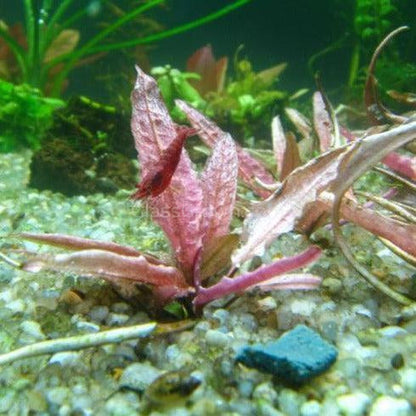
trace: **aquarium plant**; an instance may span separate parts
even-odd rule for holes
[[[307,90],[300,90],[291,96],[288,92],[276,88],[276,83],[288,64],[282,63],[258,72],[254,71],[251,63],[247,58],[239,59],[240,47],[235,55],[233,75],[226,79],[226,74],[229,58],[225,57],[215,60],[211,45],[207,45],[194,52],[187,62],[187,71],[183,72],[169,66],[153,68],[151,73],[157,78],[159,86],[171,112],[175,119],[184,121],[185,116],[174,106],[175,99],[183,100],[195,107],[214,120],[223,128],[231,133],[246,145],[252,147],[257,138],[257,148],[260,138],[267,137],[271,118],[277,113],[283,114],[285,109],[291,101],[305,93]]]
[[[388,33],[401,21],[407,22],[408,17],[404,11],[407,1],[387,0],[351,0],[347,1],[336,1],[334,9],[334,21],[338,28],[342,28],[342,35],[324,49],[319,51],[310,58],[308,64],[311,74],[318,70],[324,73],[325,68],[317,63],[325,55],[344,49],[349,56],[347,74],[344,85],[347,99],[357,102],[361,100],[361,94],[366,76],[365,69],[371,57],[372,52],[380,40]],[[400,50],[397,46],[388,50],[386,58],[382,58],[378,65],[379,79],[384,81],[390,88],[409,87],[415,85],[415,70],[413,65],[404,63],[406,51]]]
[[[339,145],[334,139],[334,128],[321,95],[315,94],[315,128],[321,142],[322,155],[288,172],[282,182],[266,183],[272,176],[227,134],[213,122],[183,101],[176,103],[186,115],[192,127],[179,126],[174,123],[162,99],[156,81],[137,67],[138,75],[132,95],[133,112],[131,122],[132,131],[138,152],[142,178],[132,198],[146,204],[154,220],[163,230],[171,244],[172,260],[167,262],[141,252],[132,247],[60,234],[43,234],[21,233],[17,237],[72,250],[69,254],[39,254],[27,253],[28,257],[20,262],[1,253],[2,258],[10,264],[35,273],[44,270],[69,271],[92,277],[100,277],[109,281],[127,297],[134,298],[147,295],[146,305],[154,312],[173,301],[179,301],[197,311],[215,299],[257,288],[261,290],[316,288],[321,278],[308,273],[286,273],[307,265],[318,258],[323,251],[315,245],[304,244],[302,252],[247,271],[246,263],[263,252],[277,238],[285,233],[296,231],[308,234],[329,215],[332,219],[332,227],[339,243],[343,245],[339,225],[339,218],[354,222],[395,245],[411,256],[416,256],[416,225],[410,213],[405,214],[408,222],[390,217],[367,206],[362,206],[356,199],[343,196],[359,176],[383,158],[389,157],[395,149],[413,140],[416,135],[416,122],[410,120],[389,130],[352,140],[351,144]],[[253,206],[244,223],[241,241],[229,230],[235,204],[238,177],[256,192],[258,186],[267,198]],[[188,136],[196,134],[213,150],[201,174],[196,172],[183,145]],[[403,304],[414,307],[410,299],[393,291],[385,290],[384,285],[370,278],[370,282]],[[285,134],[274,125],[273,140],[275,144],[286,142],[275,135]],[[407,158],[410,165],[409,177],[415,178],[414,158]],[[275,155],[279,164],[281,157],[279,149]]]
[[[113,21],[108,24],[96,34],[79,45],[79,33],[71,28],[82,21],[90,11],[89,5],[78,6],[74,0],[62,0],[57,4],[50,0],[35,1],[31,0],[22,0],[24,12],[24,32],[15,28],[8,28],[4,22],[0,26],[0,38],[9,51],[6,55],[9,62],[12,55],[20,73],[19,83],[27,83],[44,91],[46,84],[50,84],[48,93],[54,97],[61,93],[63,85],[69,73],[84,60],[114,50],[133,47],[137,45],[154,42],[194,28],[220,17],[249,2],[251,0],[236,0],[209,14],[193,21],[182,24],[176,27],[141,37],[127,39],[109,40],[111,36],[146,12],[164,3],[166,0],[157,0],[141,1],[132,9],[122,13]],[[110,6],[112,2],[102,2]],[[52,73],[53,79],[49,79]]]
[[[35,150],[40,148],[41,141],[47,129],[51,126],[53,118],[53,111],[66,105],[60,99],[44,97],[39,90],[26,84],[22,85],[16,85],[0,79],[0,152],[6,152],[13,151],[20,148],[30,148]]]

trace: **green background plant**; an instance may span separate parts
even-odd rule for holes
[[[44,0],[37,2],[30,0],[22,0],[24,11],[24,21],[26,36],[27,48],[22,47],[10,34],[6,28],[0,26],[0,36],[5,41],[15,57],[21,71],[22,77],[21,82],[42,89],[47,81],[49,70],[59,64],[63,64],[51,87],[51,95],[56,96],[60,94],[63,84],[69,73],[83,58],[93,55],[123,48],[128,48],[138,45],[159,41],[163,39],[199,26],[216,19],[249,2],[251,0],[237,0],[226,6],[207,15],[176,27],[142,37],[127,40],[107,42],[111,35],[127,24],[148,11],[162,4],[166,0],[152,0],[141,2],[133,9],[124,13],[118,18],[90,38],[78,48],[70,52],[59,55],[45,64],[45,55],[51,45],[63,30],[72,27],[81,21],[88,11],[87,7],[82,7],[71,12],[71,8],[74,4],[74,0],[63,0],[54,8],[52,0]]]
[[[0,80],[0,152],[6,152],[18,149],[24,147],[28,147],[32,149],[39,149],[43,135],[50,126],[52,122],[52,115],[54,110],[64,106],[64,102],[58,99],[43,97],[40,91],[26,84],[17,86],[6,81]]]

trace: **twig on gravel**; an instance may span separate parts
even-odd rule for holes
[[[154,321],[149,323],[114,329],[91,334],[63,338],[59,338],[52,340],[44,341],[23,347],[10,352],[0,355],[0,365],[8,364],[16,360],[46,354],[51,354],[62,351],[77,350],[112,343],[116,343],[140,337],[145,337],[154,331],[157,325]]]

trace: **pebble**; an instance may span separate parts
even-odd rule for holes
[[[12,311],[14,313],[21,313],[25,311],[26,307],[26,305],[24,301],[20,299],[19,299],[12,301],[5,304],[5,307]]]
[[[139,392],[143,392],[161,373],[157,368],[148,363],[133,363],[125,368],[120,378],[119,383],[119,387],[127,387],[135,391]]]
[[[370,397],[366,394],[361,392],[354,393],[341,395],[336,398],[336,401],[339,407],[345,416],[360,416],[365,414],[366,410],[369,405],[371,401]]]
[[[119,314],[110,312],[107,317],[106,322],[107,325],[112,326],[121,326],[125,324],[129,319],[130,318],[129,315],[123,314]]]
[[[69,367],[75,366],[79,363],[80,359],[80,352],[72,351],[63,351],[65,352],[60,352],[56,353],[49,359],[49,363],[51,364],[56,363],[60,364],[62,366],[71,366]]]
[[[320,416],[321,414],[321,405],[318,401],[314,400],[309,400],[302,404],[300,408],[300,415],[303,416]]]
[[[129,393],[124,394],[122,393],[118,393],[115,395],[108,399],[105,404],[103,415],[120,416],[124,416],[139,415],[138,411],[140,404],[138,400],[137,395],[133,395]]]
[[[416,369],[410,368],[406,368],[401,371],[400,374],[401,379],[401,383],[405,390],[410,391],[408,392],[416,393]]]
[[[70,396],[70,389],[66,387],[56,387],[49,389],[46,393],[46,397],[49,403],[51,403],[57,405],[62,405]]]
[[[265,400],[272,404],[277,401],[278,396],[276,390],[270,382],[263,382],[265,383],[258,384],[255,388],[252,395],[253,399]]]
[[[43,332],[39,323],[31,320],[26,320],[26,321],[21,322],[20,327],[25,334],[37,341],[42,340],[46,338],[44,333]]]
[[[76,324],[76,328],[82,332],[93,333],[100,331],[100,326],[94,323],[86,321],[77,321]]]
[[[413,413],[410,403],[406,400],[389,396],[379,396],[374,402],[370,409],[369,416],[379,416],[383,415],[394,416],[410,416],[415,413]]]
[[[124,302],[117,302],[111,305],[111,311],[115,313],[124,314],[129,313],[131,310],[131,306]]]
[[[229,320],[230,318],[230,314],[227,310],[223,309],[218,309],[214,311],[212,315],[212,318],[218,320],[218,321],[221,326],[225,326]]]
[[[205,339],[208,345],[215,347],[225,347],[229,345],[231,339],[230,335],[229,335],[217,330],[215,330],[211,329],[207,331],[205,335]]]
[[[109,309],[107,306],[103,306],[99,305],[101,306],[95,306],[90,309],[89,314],[90,319],[96,323],[101,324],[105,322],[109,313]]]

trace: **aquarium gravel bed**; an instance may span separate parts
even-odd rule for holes
[[[2,366],[0,373],[0,414],[19,415],[276,415],[303,416],[326,415],[414,415],[416,404],[416,319],[401,320],[399,306],[370,287],[351,269],[330,243],[324,255],[310,270],[323,278],[321,288],[311,291],[251,292],[228,304],[224,300],[206,306],[201,318],[193,320],[187,328],[162,336],[155,335],[125,342],[28,358]],[[27,251],[46,252],[41,246],[9,237],[10,232],[58,232],[129,245],[157,254],[169,250],[162,234],[138,205],[130,202],[129,195],[132,190],[121,190],[113,196],[99,194],[69,198],[57,193],[27,188],[30,152],[0,155],[0,246],[5,249],[24,247]],[[107,283],[70,274],[32,274],[14,269],[2,261],[0,267],[0,354],[43,340],[86,334],[148,322],[152,320],[143,310],[128,303],[116,295]],[[236,363],[237,353],[245,346],[273,341],[298,324],[303,324],[317,332],[338,350],[337,360],[327,371],[299,386],[289,385],[279,378]],[[371,267],[378,277],[398,289],[411,290],[416,271],[393,255],[369,234],[361,230],[347,226],[344,231],[361,262]],[[198,380],[198,387],[176,397],[170,388],[155,387],[154,380],[164,374],[174,374],[176,378],[168,386],[179,385],[187,380]],[[270,248],[269,257],[281,251],[288,255],[299,246],[299,236],[285,235]],[[331,234],[322,230],[320,238],[331,240]]]

